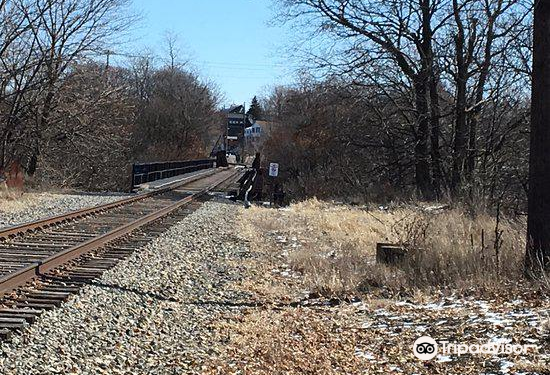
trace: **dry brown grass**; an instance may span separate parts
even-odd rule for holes
[[[0,182],[0,212],[4,211],[5,212],[12,212],[17,210],[24,206],[23,200],[24,196],[20,191],[7,188],[5,183]]]
[[[19,191],[9,190],[0,191],[0,212],[12,213],[24,210],[25,209],[34,207],[51,198],[51,194],[45,193],[23,193]]]
[[[418,337],[419,331],[408,326],[429,327],[429,336],[472,340],[472,331],[490,337],[503,329],[490,322],[471,323],[470,318],[482,312],[475,302],[462,302],[451,308],[417,308],[421,304],[459,301],[456,297],[443,298],[425,291],[416,284],[404,285],[411,270],[378,267],[373,261],[376,241],[398,241],[406,234],[406,239],[417,238],[417,243],[424,242],[441,232],[413,228],[426,228],[417,217],[425,214],[415,208],[402,208],[387,212],[367,212],[361,209],[313,201],[309,201],[280,210],[258,208],[242,209],[237,236],[246,242],[249,254],[245,259],[235,259],[230,264],[239,269],[240,278],[230,288],[244,293],[253,307],[237,310],[213,321],[211,327],[223,344],[223,350],[202,365],[202,374],[414,374],[461,374],[498,373],[499,363],[474,357],[464,357],[451,363],[434,361],[427,363],[417,360],[411,353],[412,344]],[[397,302],[392,298],[381,298],[377,295],[363,295],[362,302],[349,303],[317,297],[314,292],[321,292],[325,297],[357,295],[365,284],[371,285],[375,282],[386,285],[403,285],[410,289],[409,303]],[[452,211],[431,216],[439,218],[440,222],[427,226],[454,233],[467,232],[468,225],[479,229],[485,225],[495,224],[489,218],[477,221],[460,216],[460,221]],[[517,337],[538,337],[529,324],[520,321],[511,325]],[[495,312],[522,309],[517,305],[503,303],[511,297],[506,293],[502,299],[495,298]],[[542,298],[531,300],[526,294],[524,305],[546,311]],[[507,223],[503,228],[520,231],[522,225]],[[458,227],[443,224],[452,218]],[[479,272],[477,267],[469,265],[468,272]],[[465,243],[471,246],[470,241],[454,239],[457,244]],[[538,366],[534,360],[525,366]],[[448,324],[434,324],[443,321]]]
[[[498,263],[496,253],[495,240],[496,219],[485,213],[478,214],[474,217],[457,208],[444,210],[428,211],[419,207],[399,207],[388,210],[373,210],[329,203],[311,199],[280,210],[253,207],[244,213],[245,230],[255,245],[269,251],[270,246],[283,246],[287,254],[287,259],[293,270],[301,273],[309,289],[327,296],[344,296],[361,292],[374,287],[384,287],[396,292],[412,289],[419,289],[448,287],[466,289],[473,288],[490,289],[502,283],[506,284],[522,279],[522,268],[525,243],[525,223],[521,221],[513,222],[502,217],[499,224]],[[377,242],[389,242],[406,244],[413,250],[407,260],[398,267],[386,267],[375,263],[375,248]]]
[[[215,328],[222,332],[230,332],[231,342],[224,357],[215,360],[206,367],[211,369],[203,373],[208,374],[321,374],[363,374],[369,365],[363,359],[353,353],[361,346],[369,333],[349,326],[350,321],[353,317],[351,309],[336,311],[328,309],[318,309],[298,308],[288,310],[264,310],[245,314],[239,322],[218,323]]]

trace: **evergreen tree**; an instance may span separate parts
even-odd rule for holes
[[[253,119],[258,120],[262,118],[263,114],[263,110],[256,96],[254,96],[251,103],[249,110],[248,108],[247,114],[253,118]]]

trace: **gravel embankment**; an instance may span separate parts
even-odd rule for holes
[[[94,285],[87,287],[59,308],[46,313],[22,335],[15,337],[12,343],[1,345],[0,374],[64,373],[109,374],[135,373],[150,374],[178,374],[199,373],[205,359],[220,352],[224,344],[209,326],[216,318],[240,308],[238,302],[246,300],[246,296],[229,288],[228,283],[239,278],[242,270],[231,264],[239,264],[239,260],[249,255],[244,243],[235,236],[231,222],[237,211],[235,205],[219,202],[209,202],[157,239],[107,273]]]
[[[72,211],[112,202],[124,198],[125,194],[64,194],[42,193],[30,193],[14,200],[0,200],[0,229],[6,227],[57,215]]]

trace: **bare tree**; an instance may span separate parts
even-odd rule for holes
[[[70,73],[65,77],[63,86],[59,92],[59,99],[51,116],[57,119],[43,133],[44,143],[41,158],[41,168],[36,172],[39,178],[60,186],[68,186],[88,189],[125,189],[129,178],[128,166],[131,162],[130,154],[131,150],[130,140],[136,115],[135,101],[128,85],[128,72],[123,69],[110,67],[107,73],[102,65],[96,63],[74,64],[70,67]]]
[[[127,4],[127,0],[43,0],[40,4],[42,24],[40,28],[36,27],[32,28],[34,36],[38,42],[37,47],[41,54],[45,56],[42,73],[45,82],[42,86],[43,92],[40,104],[33,107],[36,111],[35,135],[31,148],[31,152],[26,171],[31,175],[36,171],[36,165],[40,154],[41,134],[49,126],[50,118],[62,80],[63,75],[72,62],[77,59],[81,59],[92,53],[105,49],[107,44],[116,36],[128,28],[133,20],[122,8]]]
[[[284,19],[296,22],[324,41],[332,41],[329,51],[312,49],[317,66],[326,78],[337,75],[349,84],[363,88],[359,95],[387,96],[383,103],[389,103],[400,112],[401,120],[393,123],[391,133],[398,133],[406,150],[414,156],[414,182],[421,197],[429,199],[440,196],[441,191],[450,188],[456,197],[464,196],[463,182],[467,182],[468,195],[476,189],[473,178],[478,158],[484,157],[485,168],[488,162],[498,163],[497,159],[486,158],[488,151],[492,155],[516,135],[524,123],[523,109],[500,124],[494,119],[503,113],[499,108],[510,108],[516,102],[521,108],[522,88],[528,78],[521,70],[529,55],[517,41],[529,32],[529,2],[522,0],[408,0],[404,1],[314,0],[280,0]],[[381,136],[378,142],[368,141],[369,147],[387,148]],[[406,164],[408,158],[405,152],[400,154],[401,164]],[[393,159],[400,153],[394,146]],[[484,145],[496,145],[490,152]]]
[[[180,45],[180,40],[179,35],[172,31],[168,31],[165,33],[164,44],[164,51],[163,55],[167,57],[162,59],[164,63],[164,65],[171,69],[180,69],[184,67],[188,62],[187,60],[182,60],[182,53]]]
[[[139,110],[134,137],[134,142],[137,146],[134,151],[136,159],[143,160],[173,160],[197,157],[206,154],[211,127],[214,126],[214,116],[218,102],[215,89],[209,84],[203,82],[194,74],[178,68],[167,67],[150,71],[148,90],[143,96],[147,99],[138,102]]]
[[[52,118],[66,76],[74,62],[89,58],[120,38],[121,33],[128,28],[135,18],[126,11],[127,0],[3,0],[0,4],[0,98],[0,112],[2,116],[0,165],[4,165],[12,159],[18,159],[24,162],[27,173],[34,174],[41,151],[42,144],[47,141],[43,136],[51,123],[57,120]]]
[[[15,0],[5,0],[0,3],[0,134],[1,138],[0,151],[0,169],[16,159],[17,150],[20,146],[22,136],[21,129],[26,107],[25,97],[38,90],[40,83],[37,77],[44,57],[35,55],[36,41],[31,32],[33,27],[37,27],[41,24],[42,10],[35,7],[34,3]]]
[[[155,160],[204,156],[210,138],[218,97],[214,86],[184,69],[175,34],[167,37],[167,64],[160,70],[151,56],[137,57],[129,70],[93,61],[106,52],[115,54],[113,45],[122,41],[124,33],[136,19],[127,9],[131,0],[0,0],[0,170],[13,160],[20,160],[29,175],[60,184],[94,188],[119,188],[127,183],[123,166],[130,163],[132,157]]]
[[[355,43],[353,47],[358,47],[361,52],[360,56],[355,59],[355,63],[362,66],[366,65],[365,56],[378,56],[375,58],[390,60],[408,80],[414,97],[410,111],[414,118],[414,127],[411,132],[415,138],[414,152],[415,156],[415,179],[416,185],[423,198],[432,199],[435,193],[432,169],[438,178],[441,174],[439,147],[439,124],[440,118],[439,99],[437,94],[439,79],[435,65],[434,36],[447,22],[451,15],[444,11],[441,0],[399,1],[339,1],[287,0],[283,3],[289,10],[288,16],[295,18],[308,16],[313,13],[318,16],[317,23],[320,30],[328,30],[339,38]]]
[[[510,46],[512,41],[520,35],[529,32],[527,17],[529,13],[529,6],[520,1],[494,0],[481,2],[468,0],[460,1],[452,0],[452,8],[454,24],[450,24],[447,28],[454,41],[453,51],[454,61],[449,64],[453,66],[449,71],[455,86],[455,126],[453,148],[453,160],[451,182],[451,190],[456,194],[464,181],[471,183],[478,154],[476,149],[479,118],[487,98],[487,84],[490,79],[502,73],[502,69],[498,69],[498,63],[502,61],[502,56],[511,50]],[[514,75],[514,71],[508,70],[505,74]]]

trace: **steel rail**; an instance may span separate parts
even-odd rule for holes
[[[219,181],[172,204],[124,225],[102,235],[93,238],[87,241],[55,254],[41,261],[33,263],[17,271],[0,278],[0,296],[5,294],[25,284],[34,278],[41,275],[104,245],[114,240],[122,237],[130,233],[134,230],[158,219],[178,209],[186,204],[211,191],[221,185],[234,176],[234,174],[230,174],[229,176]]]
[[[160,189],[148,192],[138,194],[135,196],[115,201],[115,202],[99,205],[70,212],[14,226],[9,227],[0,231],[0,240],[15,236],[33,230],[65,222],[69,220],[81,218],[90,215],[95,214],[148,198],[174,189],[189,183],[214,174],[218,171],[214,170],[194,175],[184,181],[178,181]]]

